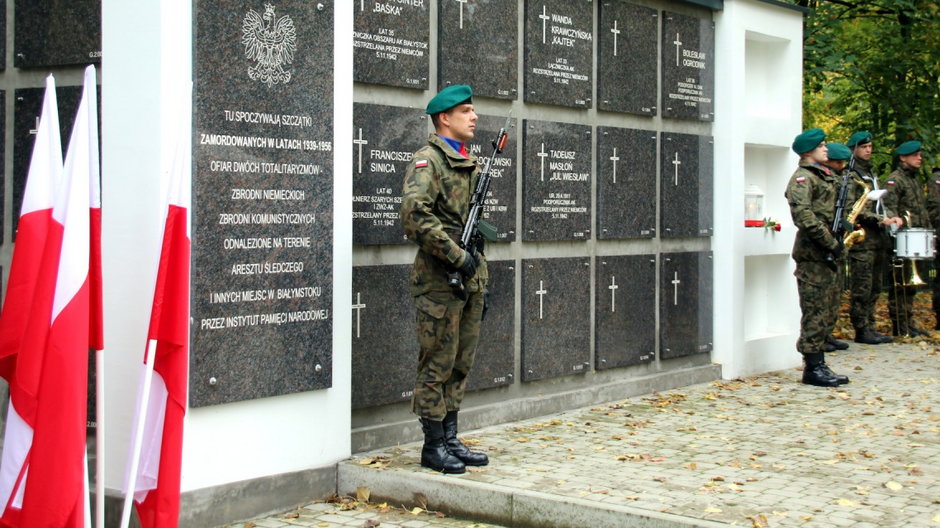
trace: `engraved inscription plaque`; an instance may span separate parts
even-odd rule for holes
[[[710,352],[712,348],[713,300],[713,260],[711,252],[661,253],[660,300],[660,348],[661,359],[666,359]]]
[[[591,108],[593,61],[593,0],[526,0],[525,5],[524,48],[524,101],[582,108]]]
[[[590,238],[591,210],[591,126],[542,121],[523,120],[523,241],[556,240],[585,240]]]
[[[613,127],[598,127],[597,152],[597,222],[599,239],[654,238],[656,231],[656,156],[657,132]]]
[[[508,385],[513,383],[514,353],[515,261],[498,261],[488,260],[487,267],[489,276],[487,284],[489,295],[489,305],[481,325],[481,334],[473,365],[468,377],[467,390],[475,390]]]
[[[359,82],[411,88],[423,90],[428,88],[430,16],[427,0],[354,0],[354,80]]]
[[[607,256],[597,258],[595,306],[595,335],[596,369],[621,367],[655,360],[656,312],[655,291],[656,257],[651,255]]]
[[[492,178],[484,209],[483,219],[497,228],[497,242],[512,242],[516,240],[516,175],[518,144],[516,126],[517,120],[511,119],[507,142],[501,153],[497,155],[490,168]],[[474,137],[469,147],[472,153],[480,158],[481,167],[485,167],[486,160],[493,155],[493,143],[499,131],[506,123],[505,117],[493,116],[480,116],[477,122]]]
[[[193,245],[190,404],[197,407],[325,388],[332,385],[333,147],[333,2],[283,1],[276,5],[236,0],[217,0],[195,3]],[[276,53],[267,53],[273,39]]]
[[[663,12],[662,51],[662,113],[663,117],[709,121],[714,121],[714,73],[715,27],[713,21],[670,12]]]
[[[515,99],[517,95],[517,18],[518,2],[514,0],[438,0],[439,11],[438,36],[438,90],[453,84],[468,84],[473,87],[474,95],[502,99]]]
[[[598,49],[598,109],[652,116],[656,114],[657,78],[657,43],[658,13],[655,9],[631,4],[623,0],[604,0],[600,3]]]
[[[403,177],[414,152],[427,144],[427,118],[423,111],[414,109],[379,105],[355,103],[354,108],[353,125],[353,241],[357,244],[402,244],[407,242],[399,221]]]
[[[673,133],[663,133],[661,145],[661,224],[663,237],[686,237],[711,236],[713,232],[713,142],[712,137]]]
[[[80,65],[101,62],[101,0],[71,0],[67,1],[47,0],[15,0],[14,19],[14,66],[18,68],[38,68],[51,66]]]

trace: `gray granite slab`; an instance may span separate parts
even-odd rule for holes
[[[55,66],[101,63],[101,0],[70,0],[66,2],[54,0],[14,0],[14,66],[18,68],[40,68]]]
[[[521,319],[521,367],[523,380],[527,382],[542,379],[584,373],[590,370],[590,283],[591,279],[590,258],[557,258],[553,259],[526,259],[522,260]]]
[[[417,363],[419,351],[415,330],[415,309],[409,290],[409,275],[412,265],[353,266],[352,315],[352,408],[372,407],[411,399],[415,384]]]
[[[332,385],[333,295],[331,262],[333,258],[333,35],[334,3],[330,1],[309,2],[298,0],[267,4],[237,0],[214,0],[194,4],[194,163],[192,249],[192,351],[190,363],[190,405],[197,407],[326,388]],[[250,45],[273,32],[292,61],[261,63]]]
[[[428,119],[422,110],[382,105],[355,103],[353,112],[353,243],[358,244],[402,244],[407,242],[400,224],[399,215],[404,175],[414,152],[427,144]]]
[[[438,90],[453,84],[468,84],[473,87],[474,95],[502,99],[517,99],[517,66],[518,48],[517,32],[518,6],[517,0],[438,0]]]
[[[513,384],[515,329],[514,321],[515,307],[515,286],[516,268],[515,261],[489,261],[487,262],[489,277],[487,285],[488,295],[488,307],[482,323],[480,339],[473,366],[468,379],[467,390],[476,390]]]
[[[713,21],[686,15],[664,11],[662,26],[662,117],[707,121],[714,121],[715,26]]]
[[[524,25],[524,100],[528,102],[541,103],[589,109],[592,105],[593,63],[593,0],[526,0],[525,4]]]
[[[663,132],[661,139],[661,172],[660,205],[662,237],[707,237],[713,234],[713,198],[714,158],[713,141],[711,137]]]
[[[652,131],[611,127],[597,127],[597,219],[598,239],[653,238],[656,234],[656,161],[657,133]]]
[[[497,236],[498,242],[512,242],[517,239],[516,214],[516,200],[517,164],[519,148],[518,143],[518,120],[511,119],[508,140],[502,151],[491,164],[490,170],[492,178],[484,210],[483,218],[498,229]],[[494,152],[493,143],[499,131],[506,123],[506,116],[488,116],[480,115],[477,123],[474,137],[469,146],[472,153],[480,158],[481,167],[485,167],[486,160],[490,158]]]
[[[651,116],[656,114],[657,80],[657,51],[658,13],[656,9],[637,5],[621,0],[605,0],[600,3],[599,15],[597,101],[597,109]]]
[[[354,48],[354,80],[359,82],[404,87],[424,90],[428,88],[429,66],[430,19],[429,2],[424,0],[410,1],[379,1],[353,0],[354,18],[353,44]]]
[[[656,255],[611,256],[597,257],[595,287],[595,363],[597,369],[615,368],[653,361],[655,357],[656,319]]]
[[[713,348],[713,261],[711,252],[661,253],[660,300],[660,357],[666,359],[710,352]]]
[[[591,126],[532,120],[523,120],[523,241],[563,240],[586,240],[591,238]]]

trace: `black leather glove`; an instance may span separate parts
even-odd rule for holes
[[[843,256],[845,249],[843,240],[841,238],[837,238],[837,244],[835,248],[830,252],[834,261],[839,260]]]
[[[458,269],[464,279],[469,279],[475,276],[478,262],[474,253],[464,251],[465,257],[462,265]]]

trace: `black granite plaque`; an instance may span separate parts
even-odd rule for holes
[[[39,119],[41,114],[45,88],[24,88],[14,90],[13,168],[12,235],[14,241],[33,148],[38,129]],[[82,86],[56,86],[56,93],[63,160],[66,154],[72,127],[82,94]],[[99,105],[99,128],[100,124],[100,103]]]
[[[6,6],[7,2],[3,2],[2,7],[0,10],[0,71],[4,71],[6,63]]]
[[[473,87],[474,95],[503,99],[517,99],[517,21],[518,2],[514,0],[439,0],[438,47],[438,88],[442,89],[452,84],[468,84]]]
[[[497,228],[497,242],[511,242],[516,240],[516,196],[518,137],[516,126],[517,120],[511,119],[508,131],[508,140],[503,150],[492,162],[490,170],[492,177],[484,212],[483,219]],[[493,143],[499,131],[506,123],[506,118],[497,116],[480,116],[477,122],[474,138],[470,145],[471,152],[480,158],[481,167],[485,167],[486,162],[494,153]]]
[[[216,0],[195,3],[194,70],[195,74],[192,305],[190,404],[196,407],[331,387],[332,377],[333,148],[333,2],[284,1],[274,5],[242,0]],[[278,42],[273,54],[262,53],[272,40]]]
[[[415,109],[358,103],[354,105],[353,128],[353,241],[357,244],[400,244],[408,242],[399,222],[399,212],[402,196],[402,184],[405,172],[415,151],[427,144],[428,130],[428,120],[423,111]]]
[[[713,232],[713,169],[714,165],[713,142],[711,137],[671,133],[663,133],[661,143],[661,219],[662,237],[684,237],[711,236]]]
[[[101,0],[15,0],[14,19],[14,66],[18,68],[28,68],[80,64],[101,63]]]
[[[590,370],[590,260],[586,258],[558,258],[554,259],[526,259],[522,261],[522,311],[521,318],[522,378],[526,381],[584,373]]]
[[[371,407],[410,399],[414,390],[419,349],[415,332],[415,309],[409,289],[409,275],[412,265],[353,266],[352,321],[352,408]]]
[[[655,360],[656,314],[655,286],[656,282],[656,255],[642,255],[597,257],[595,296],[595,361],[597,370],[632,365]]]
[[[542,121],[523,120],[523,241],[561,240],[586,240],[590,238],[591,216],[591,126]]]
[[[654,238],[656,231],[656,132],[612,127],[598,127],[597,152],[597,226],[599,239]]]
[[[424,0],[399,1],[395,0],[353,0],[355,16],[354,25],[354,81],[419,89],[428,89],[429,63],[430,18],[428,2]]]
[[[524,46],[524,101],[583,108],[591,108],[593,61],[593,0],[572,1],[568,0],[527,0],[525,5]]]
[[[668,12],[663,12],[662,51],[662,113],[663,117],[709,121],[714,121],[714,73],[715,27],[712,21],[691,16]]]
[[[513,384],[514,354],[515,273],[515,261],[487,261],[489,278],[487,285],[489,307],[482,322],[480,339],[473,366],[468,379],[467,390],[475,390]]]
[[[657,78],[657,46],[658,12],[654,9],[628,3],[623,0],[605,0],[600,3],[598,49],[598,109],[652,116],[656,114]]]
[[[712,252],[685,252],[683,253],[661,253],[660,302],[660,357],[664,359],[710,352],[712,350],[713,267]]]

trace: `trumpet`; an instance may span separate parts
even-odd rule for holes
[[[863,193],[854,204],[846,220],[854,226],[858,216],[869,200],[869,195],[871,188],[863,181],[855,178],[855,182],[859,184],[863,187]],[[849,232],[844,235],[843,242],[845,249],[851,248],[854,244],[863,242],[866,238],[866,232],[864,228],[859,227],[859,229]]]

